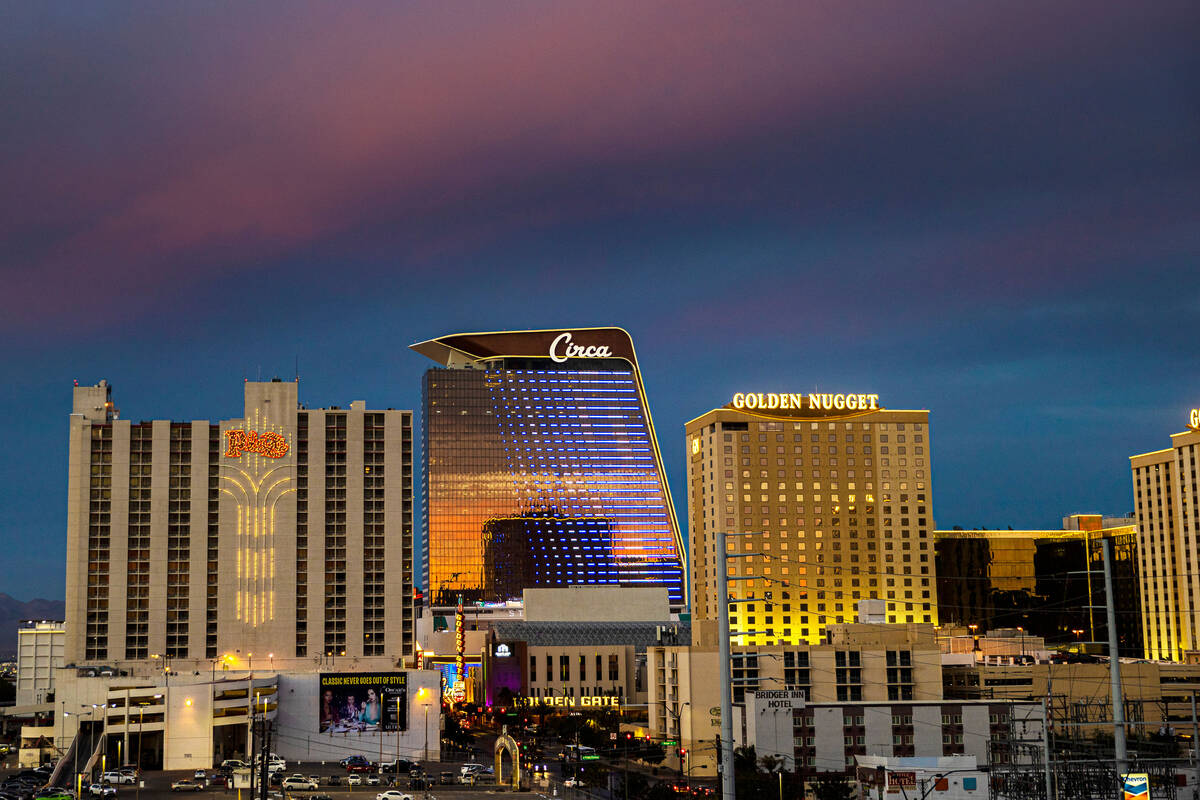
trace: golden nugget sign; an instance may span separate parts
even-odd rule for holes
[[[732,404],[734,409],[789,410],[873,410],[878,409],[879,394],[843,394],[811,393],[806,395],[793,393],[737,393],[733,395]]]
[[[234,458],[239,457],[244,453],[256,454],[268,458],[281,458],[288,452],[289,446],[281,434],[273,432],[268,432],[260,434],[254,431],[235,430],[226,430],[225,434],[228,439],[228,446],[224,456]]]
[[[1194,430],[1200,431],[1200,408],[1195,408],[1190,410],[1189,417],[1189,427]]]

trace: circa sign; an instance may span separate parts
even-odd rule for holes
[[[562,363],[571,358],[608,358],[612,355],[609,347],[605,345],[595,346],[584,346],[573,344],[570,332],[564,332],[555,338],[552,342],[549,349],[549,356],[555,363]]]
[[[734,393],[731,404],[735,409],[792,410],[878,410],[879,394],[848,394],[810,393],[806,395],[794,393],[751,393]]]
[[[228,439],[228,445],[224,456],[234,458],[239,457],[244,453],[250,453],[269,458],[280,458],[287,454],[289,446],[281,434],[273,432],[259,433],[252,431],[234,429],[225,431],[225,435]]]

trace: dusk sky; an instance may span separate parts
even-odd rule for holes
[[[1131,511],[1129,455],[1165,447],[1200,400],[1200,7],[1194,2],[808,2],[380,3],[7,3],[0,7],[0,328],[4,385],[0,397],[0,590],[21,599],[62,597],[65,575],[67,438],[72,382],[110,381],[123,419],[217,419],[241,416],[243,379],[300,376],[300,399],[310,406],[419,407],[419,374],[432,363],[407,349],[413,342],[452,332],[619,324],[634,335],[680,516],[685,518],[683,423],[745,391],[872,392],[885,407],[930,409],[933,513],[938,526],[1060,527],[1063,514]]]

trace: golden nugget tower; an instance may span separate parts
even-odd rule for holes
[[[744,601],[731,606],[731,628],[756,633],[734,639],[741,644],[821,642],[827,625],[857,621],[859,600],[878,598],[867,618],[892,623],[937,623],[937,605],[932,536],[928,410],[884,410],[877,394],[777,393],[739,392],[725,405],[686,423],[688,499],[693,619],[717,618],[715,533],[722,529],[728,533],[729,571],[731,596]]]

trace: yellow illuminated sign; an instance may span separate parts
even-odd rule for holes
[[[584,696],[578,697],[558,695],[546,697],[524,698],[519,704],[530,706],[537,705],[576,708],[621,708],[620,698],[616,696]]]
[[[274,432],[265,432],[260,434],[255,431],[248,431],[235,429],[225,431],[225,435],[228,439],[228,446],[224,456],[232,458],[240,457],[244,453],[250,453],[273,459],[280,458],[287,454],[289,446],[281,434]]]
[[[1190,410],[1189,417],[1189,427],[1200,432],[1200,408],[1195,408]]]
[[[879,394],[810,393],[806,395],[801,393],[734,393],[731,406],[740,410],[838,410],[861,411],[878,409]]]

